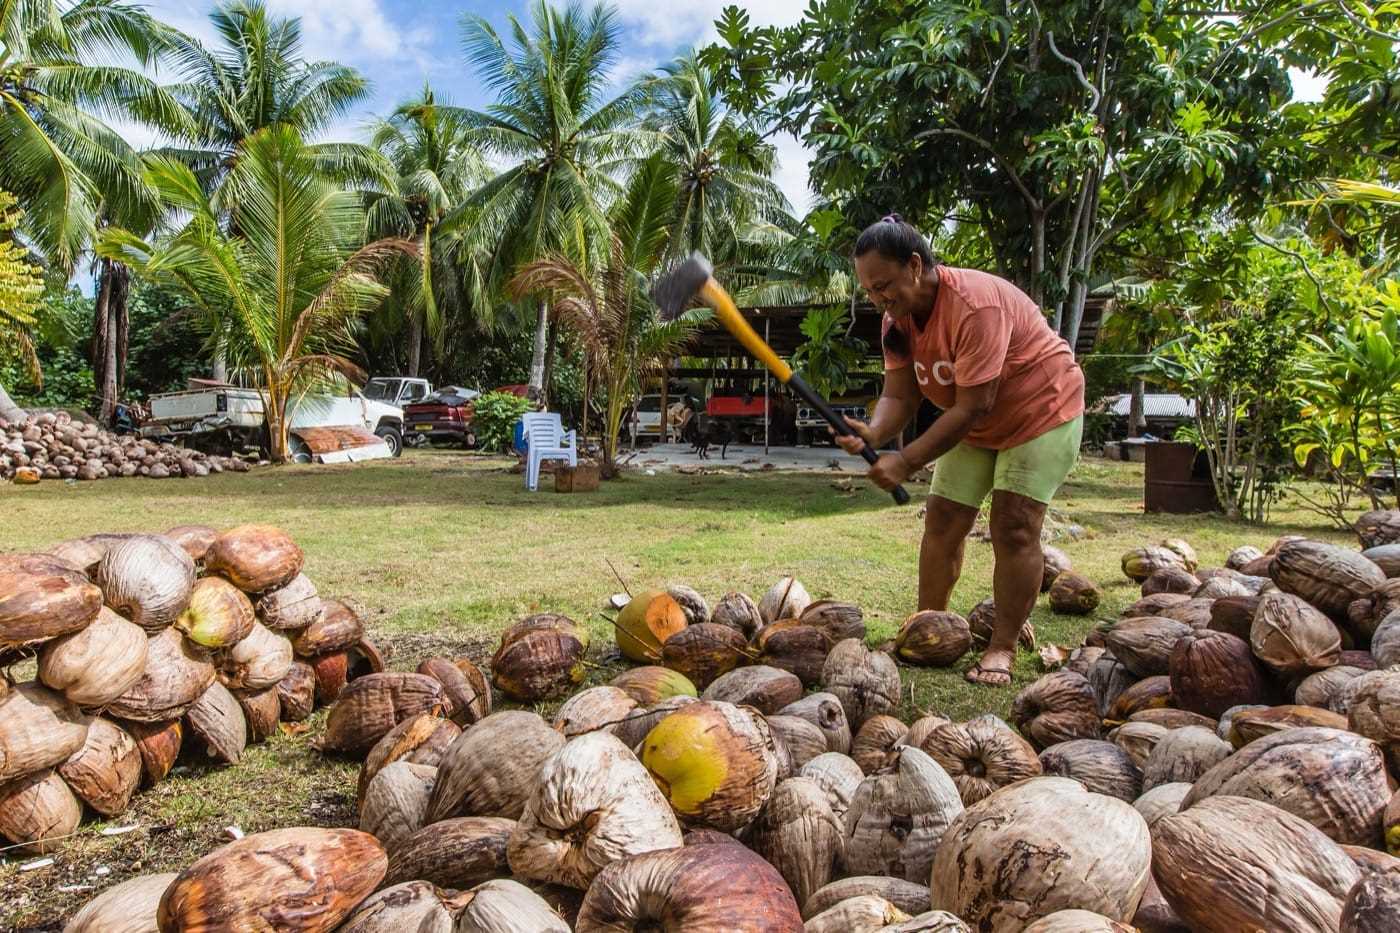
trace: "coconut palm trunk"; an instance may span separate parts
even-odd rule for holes
[[[22,422],[28,417],[28,412],[16,404],[1,384],[0,387],[0,419],[11,422]]]
[[[544,398],[545,367],[548,343],[549,321],[549,302],[541,302],[534,334],[534,342],[529,374],[529,395],[532,400],[540,400]]]
[[[93,361],[95,380],[99,393],[99,421],[109,426],[124,383],[129,322],[128,305],[130,277],[128,268],[124,264],[103,258],[100,265],[100,282],[96,296],[94,314]]]

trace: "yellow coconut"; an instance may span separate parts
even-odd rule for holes
[[[656,590],[642,593],[632,599],[620,612],[616,621],[618,647],[626,658],[638,663],[657,663],[661,657],[661,647],[667,638],[687,626],[686,612],[677,600],[665,591]]]

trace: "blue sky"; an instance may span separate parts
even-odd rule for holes
[[[334,60],[356,67],[373,82],[373,95],[366,105],[326,135],[341,139],[362,138],[364,122],[418,92],[426,80],[440,97],[464,106],[479,106],[487,102],[475,74],[463,59],[460,42],[463,13],[485,15],[498,29],[505,29],[509,14],[528,20],[527,0],[482,0],[466,3],[426,4],[405,0],[267,0],[268,8],[282,16],[301,16],[306,53],[309,57]],[[620,82],[673,59],[678,52],[713,38],[713,21],[729,0],[612,0],[621,20],[623,41],[614,75]],[[214,4],[208,0],[145,0],[149,10],[159,18],[206,41],[214,37],[206,19]],[[808,204],[806,159],[802,147],[790,137],[777,140],[781,165],[777,180],[801,214]],[[755,24],[796,22],[805,3],[796,0],[753,0],[744,4]],[[123,127],[134,143],[142,141],[136,128]]]

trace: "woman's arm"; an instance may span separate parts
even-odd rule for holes
[[[877,449],[898,435],[917,413],[921,397],[912,366],[886,370],[883,389],[868,423],[848,418],[847,423],[856,431],[858,438],[836,437],[837,443],[852,454],[858,455],[864,443],[868,443],[873,449]]]
[[[955,404],[943,412],[931,427],[903,449],[902,454],[912,472],[937,459],[957,445],[992,408],[995,402],[1000,380],[995,379],[981,385],[968,387],[959,386],[956,390]]]

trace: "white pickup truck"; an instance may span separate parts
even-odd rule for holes
[[[399,456],[402,450],[403,412],[398,406],[371,399],[353,389],[343,395],[320,394],[294,397],[290,403],[289,447],[293,459],[299,462],[340,462]],[[257,390],[216,383],[198,384],[194,387],[184,391],[154,395],[149,399],[150,417],[141,425],[142,435],[175,440],[197,449],[226,453],[253,451],[267,452],[263,399]]]

